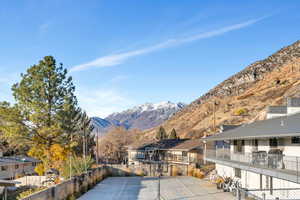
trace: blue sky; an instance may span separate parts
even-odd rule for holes
[[[150,102],[171,101],[188,103],[194,100],[223,80],[237,72],[258,59],[262,59],[283,47],[300,39],[299,14],[300,1],[292,0],[287,1],[277,0],[220,1],[188,0],[89,0],[85,1],[65,0],[40,1],[36,0],[12,1],[1,1],[0,14],[0,100],[12,101],[10,88],[12,84],[18,81],[21,73],[47,55],[52,55],[69,69],[77,88],[77,94],[80,105],[92,116],[96,115],[103,117],[113,112],[120,111],[135,105]]]

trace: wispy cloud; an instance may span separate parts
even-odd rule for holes
[[[49,30],[52,23],[50,22],[46,22],[42,24],[38,27],[38,30],[41,35],[42,34],[47,33]]]
[[[82,108],[87,111],[88,115],[91,116],[105,117],[110,114],[121,110],[133,105],[134,103],[127,95],[115,88],[93,88],[95,89],[87,88],[79,88],[76,95],[77,95],[79,101]]]
[[[225,33],[244,28],[254,24],[262,20],[267,17],[261,17],[263,18],[252,19],[241,23],[235,24],[210,31],[184,37],[178,38],[173,38],[151,46],[135,50],[126,52],[109,55],[101,57],[89,62],[85,63],[72,67],[70,71],[79,71],[86,70],[91,68],[95,68],[108,67],[117,65],[121,64],[130,58],[150,53],[158,50],[172,47],[199,40],[214,37],[225,34]]]

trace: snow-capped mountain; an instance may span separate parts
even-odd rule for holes
[[[98,117],[92,117],[92,121],[95,128],[94,131],[97,131],[103,134],[107,132],[111,128],[117,126],[121,126],[127,129],[134,129],[136,128],[142,130],[152,128],[159,125],[186,106],[182,103],[173,103],[169,101],[165,102],[153,103],[147,103],[133,107],[133,108],[120,112],[112,114],[103,119]]]

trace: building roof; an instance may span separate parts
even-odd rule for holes
[[[0,157],[0,166],[6,166],[20,164],[25,163],[29,163],[36,162],[36,163],[40,162],[39,160],[26,156],[7,156],[3,157]]]
[[[165,150],[190,150],[195,148],[201,145],[200,140],[195,140],[197,139],[192,140],[188,139],[164,139],[166,140],[147,142],[149,143],[143,144],[138,145],[140,146],[131,146],[130,150],[145,150],[148,148],[157,148]]]
[[[169,149],[172,150],[184,150],[188,151],[194,149],[200,148],[201,146],[201,141],[198,139],[188,139],[190,140],[186,140],[181,143],[180,143],[175,146]]]
[[[288,116],[284,116],[261,121],[257,121],[249,124],[244,124],[244,125],[234,129],[226,131],[222,133],[206,137],[201,140],[209,141],[224,140],[247,139],[264,138],[279,137],[300,136],[300,113],[292,115]]]
[[[6,180],[0,180],[0,186],[4,187],[3,186],[5,187],[8,186],[16,186],[14,185],[22,183],[18,181]]]

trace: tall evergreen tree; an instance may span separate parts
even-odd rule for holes
[[[160,127],[157,133],[155,138],[158,140],[163,140],[168,138],[167,135],[167,134],[163,126],[160,126]]]
[[[169,139],[178,139],[178,137],[175,129],[173,128],[169,136]]]
[[[61,121],[59,121],[61,114],[65,114],[67,110],[66,109],[69,105],[76,106],[77,102],[74,95],[75,87],[73,84],[71,77],[67,77],[67,70],[63,68],[61,63],[58,67],[55,60],[52,56],[47,56],[42,60],[40,61],[38,65],[34,65],[28,69],[26,74],[21,74],[22,80],[18,83],[14,84],[12,88],[16,103],[21,113],[30,123],[28,126],[32,132],[40,141],[49,145],[55,142],[58,142],[62,134],[60,130]]]
[[[62,64],[57,65],[55,59],[51,56],[45,56],[39,63],[29,68],[25,74],[21,74],[21,81],[13,85],[12,89],[16,104],[12,106],[7,103],[0,104],[0,118],[5,122],[0,125],[0,129],[10,141],[21,142],[28,145],[30,148],[29,154],[41,160],[43,164],[40,169],[50,167],[59,163],[59,159],[66,159],[65,156],[69,150],[70,134],[74,131],[74,127],[68,127],[67,123],[74,121],[74,115],[68,112],[77,110],[77,101],[74,94],[75,88],[72,81],[72,78],[67,76],[67,70],[63,68]],[[57,157],[59,154],[60,158]]]

